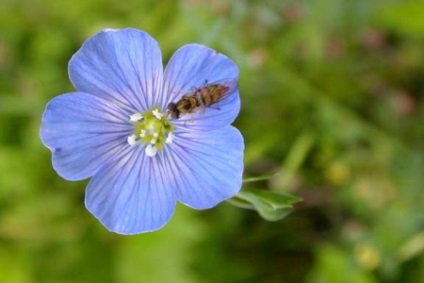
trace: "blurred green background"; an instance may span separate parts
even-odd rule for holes
[[[78,0],[68,1],[46,0],[0,0],[0,282],[7,282],[349,282],[424,282],[424,196],[422,183],[424,171],[424,1],[403,0],[296,0],[240,1],[220,0],[150,1]],[[225,203],[209,211],[195,211],[179,206],[171,222],[159,232],[128,237],[108,233],[84,208],[83,199],[86,182],[69,182],[60,178],[51,168],[50,153],[39,141],[40,118],[47,102],[55,96],[73,90],[67,75],[67,61],[87,38],[105,27],[120,28],[129,26],[145,30],[160,42],[165,63],[175,50],[185,43],[196,42],[208,45],[232,58],[240,67],[241,113],[235,123],[246,139],[245,177],[276,174],[267,181],[249,183],[247,187],[294,193],[304,199],[289,216],[278,222],[265,222],[253,211],[239,209]]]

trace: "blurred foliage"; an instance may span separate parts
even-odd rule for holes
[[[239,192],[236,196],[228,200],[228,202],[240,208],[256,210],[263,219],[270,221],[277,221],[282,219],[288,215],[293,209],[295,204],[302,200],[300,198],[290,194],[280,192],[276,192],[267,190],[250,188],[245,188]]]
[[[144,1],[82,0],[66,1],[44,0],[0,0],[0,273],[2,282],[344,282],[424,282],[424,196],[422,182],[424,163],[424,2],[409,0],[298,0],[236,1],[224,0]],[[67,62],[84,40],[104,27],[124,28],[129,26],[145,30],[159,41],[166,62],[175,50],[185,43],[196,42],[207,44],[234,59],[240,67],[241,113],[235,124],[243,133],[246,143],[246,178],[275,173],[272,179],[246,184],[246,188],[262,188],[271,191],[299,195],[303,200],[288,217],[276,222],[265,222],[256,213],[224,204],[209,211],[195,211],[179,206],[172,221],[158,232],[130,237],[118,236],[107,231],[84,209],[83,198],[86,182],[67,182],[56,175],[50,164],[50,153],[39,141],[38,130],[44,106],[53,96],[73,90],[67,76]]]

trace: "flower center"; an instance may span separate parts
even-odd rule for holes
[[[172,123],[171,124],[164,113],[162,113],[157,107],[142,113],[136,113],[130,116],[130,120],[134,125],[134,133],[127,138],[128,144],[132,146],[143,143],[147,144],[145,151],[146,154],[151,157],[155,155],[166,143],[172,143],[174,135],[173,134],[174,127]]]

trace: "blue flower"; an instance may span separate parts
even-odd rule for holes
[[[244,142],[240,132],[230,125],[238,114],[240,107],[238,87],[214,105],[177,118],[167,112],[168,103],[179,101],[183,94],[188,94],[210,82],[228,79],[238,80],[238,68],[229,58],[202,45],[188,44],[177,50],[163,71],[161,51],[156,41],[145,32],[129,28],[120,30],[103,30],[86,41],[69,62],[69,73],[70,79],[77,91],[60,95],[52,99],[48,104],[43,115],[40,133],[42,141],[52,152],[52,165],[59,175],[70,181],[91,178],[86,189],[85,206],[108,230],[122,234],[133,234],[157,230],[165,225],[173,214],[177,201],[195,209],[208,209],[237,194],[242,182]]]

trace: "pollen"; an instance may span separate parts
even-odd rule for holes
[[[136,113],[130,116],[130,121],[134,122],[142,120],[143,118],[141,114],[142,113]]]
[[[152,112],[152,113],[158,120],[162,120],[160,119],[165,115],[157,109],[154,109]]]
[[[130,136],[127,138],[127,141],[130,146],[131,146],[135,145],[137,142],[137,138],[134,134]]]
[[[174,136],[173,132],[174,128],[173,124],[169,121],[164,113],[157,107],[149,110],[143,113],[136,113],[130,116],[129,119],[134,125],[134,133],[127,137],[127,141],[130,146],[143,145],[145,146],[145,152],[147,156],[152,157],[156,155],[158,151],[162,149],[166,143],[172,143]]]

